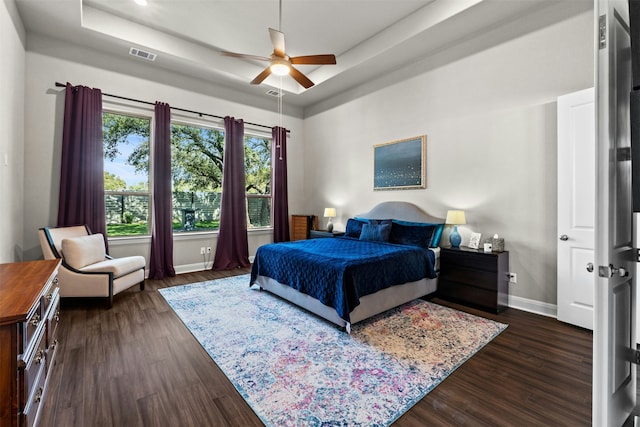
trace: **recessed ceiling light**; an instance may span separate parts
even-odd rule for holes
[[[147,0],[134,0],[136,4],[143,6],[146,6],[148,4]]]

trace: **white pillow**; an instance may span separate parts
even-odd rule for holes
[[[103,261],[105,258],[105,249],[104,238],[102,234],[99,233],[90,235],[72,238],[66,238],[62,240],[62,250],[65,262],[73,268],[80,269],[88,265]]]

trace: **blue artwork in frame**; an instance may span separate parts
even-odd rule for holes
[[[374,190],[411,189],[422,189],[426,188],[426,135],[400,140],[382,144],[374,145]]]

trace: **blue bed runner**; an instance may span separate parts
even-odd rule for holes
[[[252,266],[251,283],[259,276],[267,276],[315,298],[325,305],[335,308],[340,317],[346,321],[350,321],[349,313],[359,305],[359,298],[388,287],[425,278],[436,278],[434,267],[435,256],[432,251],[417,247],[380,242],[363,241],[345,237],[333,237],[269,244],[259,247]]]

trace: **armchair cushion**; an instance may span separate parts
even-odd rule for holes
[[[114,280],[137,270],[144,269],[145,265],[145,259],[141,256],[127,256],[129,257],[110,259],[104,260],[84,267],[79,270],[83,272],[99,272],[103,273],[108,272],[112,272],[114,276]]]
[[[103,235],[98,233],[79,237],[68,238],[62,239],[62,252],[66,263],[73,268],[80,270],[89,265],[101,262],[105,260],[105,247]]]

